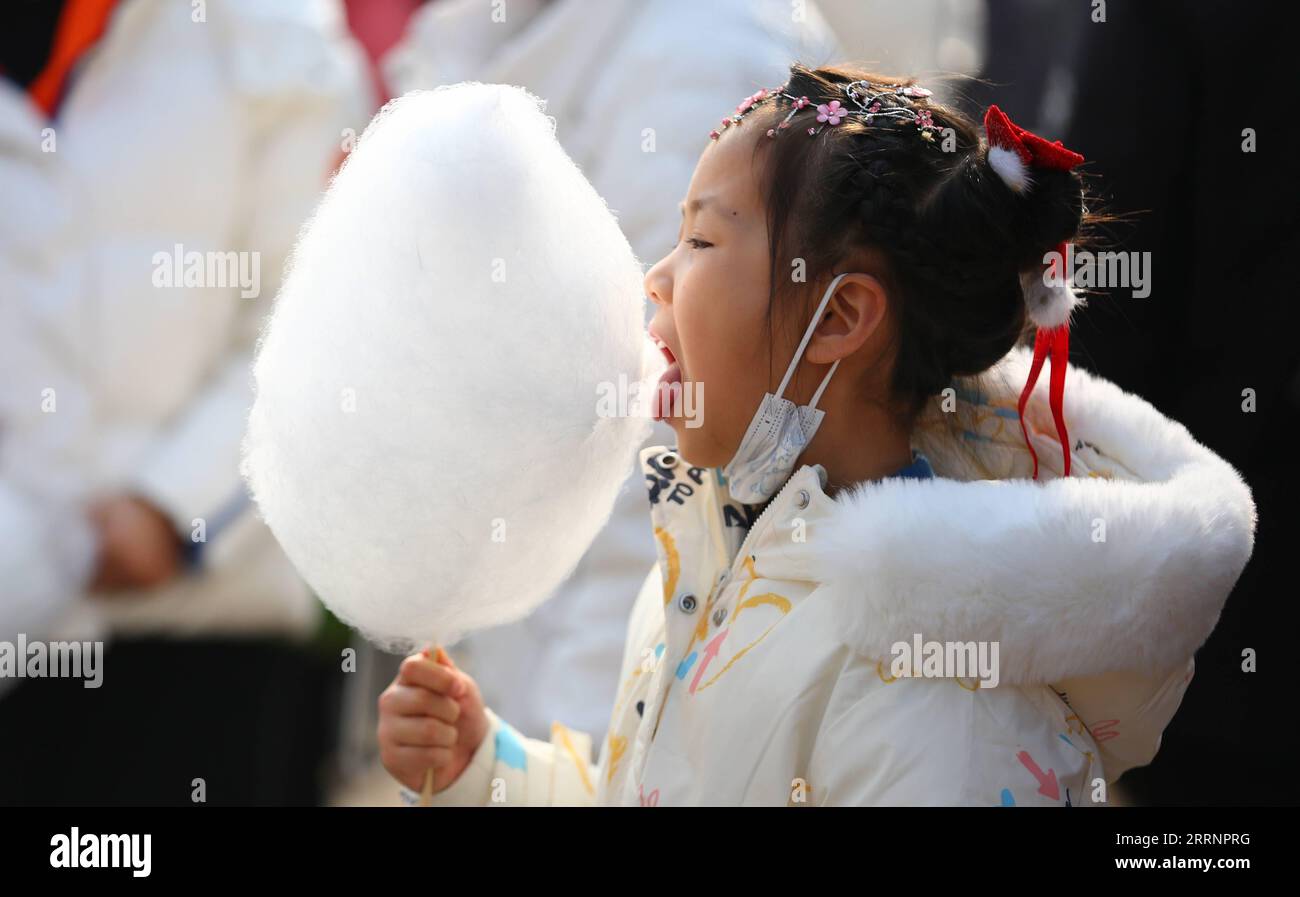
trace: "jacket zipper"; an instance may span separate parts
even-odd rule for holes
[[[737,563],[743,565],[743,560],[747,555],[747,549],[755,538],[761,526],[768,517],[798,476],[810,466],[806,465],[789,477],[778,492],[773,496],[750,528],[728,570],[727,585],[733,580],[736,574]],[[668,680],[659,701],[656,716],[646,750],[655,742],[664,710],[668,700],[668,695],[673,683]],[[725,589],[719,589],[716,578],[710,589],[710,597],[702,611],[707,614],[712,610],[713,600],[720,596]],[[725,528],[725,517],[722,524]]]
[[[737,562],[743,563],[743,559],[746,555],[746,549],[754,538],[761,525],[792,483],[799,472],[790,476],[786,482],[770,500],[748,531],[737,554],[733,559],[728,569],[727,584],[731,582],[735,575]],[[661,697],[648,744],[654,743],[672,684],[669,680]],[[723,590],[718,588],[718,581],[716,577],[710,588],[710,595],[703,608],[703,612],[707,614],[712,611],[713,601],[720,596]],[[725,529],[725,516],[721,523]],[[722,514],[720,505],[717,513]]]
[[[805,465],[789,477],[778,492],[772,498],[750,528],[728,570],[728,583],[735,576],[738,564],[743,566],[743,559],[748,556],[748,549],[759,531],[761,526],[779,503],[781,499],[804,469],[811,469],[810,465]]]

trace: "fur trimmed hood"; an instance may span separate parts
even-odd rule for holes
[[[833,600],[845,639],[868,656],[889,656],[891,645],[920,633],[926,640],[999,642],[1003,683],[1028,685],[1116,671],[1154,672],[1187,662],[1216,625],[1222,606],[1252,552],[1256,513],[1251,493],[1237,471],[1140,398],[1073,366],[1069,369],[1063,409],[1072,444],[1072,477],[1061,478],[1061,451],[1048,408],[1046,377],[1032,396],[1025,416],[1040,462],[1040,482],[1029,480],[1032,463],[1017,422],[1016,403],[1030,363],[1030,352],[1018,348],[990,372],[963,385],[943,408],[937,401],[920,422],[913,445],[927,455],[938,478],[863,483],[840,495],[818,538],[809,544],[824,593]]]

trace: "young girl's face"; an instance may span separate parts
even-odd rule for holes
[[[730,462],[764,394],[769,390],[769,336],[767,327],[769,250],[765,214],[751,157],[757,128],[732,128],[704,149],[682,206],[683,215],[678,244],[645,275],[646,294],[658,307],[649,328],[672,364],[661,384],[680,376],[683,402],[662,402],[661,413],[677,433],[679,451],[691,465],[722,466]],[[793,345],[785,352],[774,347],[777,359],[790,357]]]

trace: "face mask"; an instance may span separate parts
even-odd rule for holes
[[[789,479],[798,458],[816,433],[824,414],[816,405],[839,364],[839,359],[833,364],[807,406],[798,406],[782,396],[831,297],[845,274],[839,274],[829,285],[800,343],[775,395],[766,393],[734,457],[723,469],[731,496],[744,504],[756,504],[768,500]]]

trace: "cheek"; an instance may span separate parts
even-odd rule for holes
[[[704,384],[694,388],[702,424],[697,427],[676,426],[683,454],[694,464],[717,467],[730,461],[768,387],[768,335],[766,329],[766,285],[750,285],[751,293],[729,284],[726,296],[717,293],[694,302],[681,301],[675,311],[678,331],[691,382]]]

